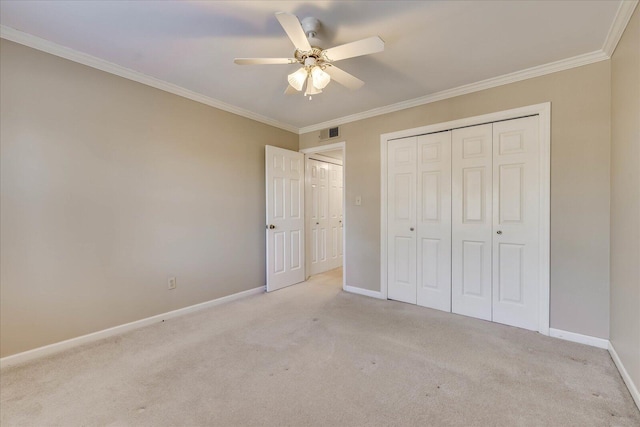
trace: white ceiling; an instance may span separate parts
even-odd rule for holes
[[[376,1],[369,2],[327,1],[310,2],[248,1],[1,1],[0,6],[0,24],[168,82],[205,96],[259,114],[297,129],[401,102],[556,61],[602,50],[620,5],[619,1]],[[276,11],[294,12],[300,19],[312,15],[322,22],[319,46],[325,48],[377,35],[386,42],[385,52],[341,61],[338,66],[365,81],[365,87],[352,92],[333,82],[311,101],[300,95],[287,96],[282,93],[287,86],[286,75],[298,68],[294,65],[241,66],[233,64],[234,57],[291,57],[295,49],[274,17]]]

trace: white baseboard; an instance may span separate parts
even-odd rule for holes
[[[549,336],[569,341],[587,345],[603,349],[609,349],[609,340],[595,337],[557,329],[553,328],[549,328]]]
[[[357,287],[352,286],[344,285],[343,290],[347,292],[370,297],[378,299],[384,299],[379,291],[374,291]]]
[[[255,288],[223,297],[175,310],[128,323],[70,339],[23,352],[5,357],[0,359],[0,368],[4,368],[25,362],[31,360],[43,357],[85,344],[106,338],[166,320],[211,307],[252,295],[264,292],[265,286]]]
[[[615,349],[610,341],[608,349],[614,362],[630,393],[639,410],[640,408],[640,392],[625,368]]]

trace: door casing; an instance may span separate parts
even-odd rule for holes
[[[539,320],[538,331],[542,334],[549,336],[550,295],[550,178],[551,102],[538,104],[492,113],[446,122],[383,134],[380,137],[380,143],[381,167],[380,171],[381,185],[381,201],[387,200],[387,142],[391,140],[432,133],[512,119],[535,115],[539,115],[538,132],[540,140],[539,162],[540,192],[539,196],[540,218],[538,230],[539,244],[539,278],[538,282],[539,300]],[[387,203],[381,202],[381,255],[380,259],[381,271],[381,298],[388,299],[387,266]]]

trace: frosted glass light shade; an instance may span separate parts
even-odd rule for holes
[[[298,91],[301,91],[303,87],[308,74],[306,69],[303,67],[293,73],[288,75],[288,81],[290,85]]]
[[[310,74],[307,80],[307,84],[305,94],[305,96],[318,94],[322,92],[322,90],[314,86],[313,82],[313,78]]]
[[[330,75],[322,70],[319,66],[314,66],[311,72],[311,75],[313,79],[313,86],[319,89],[324,89],[330,81],[331,79]]]

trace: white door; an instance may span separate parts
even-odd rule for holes
[[[266,190],[266,198],[267,246],[266,250],[267,272],[267,282],[266,287],[268,292],[304,281],[304,156],[300,153],[272,146],[266,146],[265,154]]]
[[[419,136],[417,140],[417,228],[417,304],[423,306],[446,311],[451,311],[451,131]]]
[[[538,116],[493,123],[493,314],[493,321],[532,330],[538,330],[539,278],[539,195],[540,189],[539,158]]]
[[[343,254],[343,166],[329,163],[329,223],[330,237],[329,260],[331,270],[342,266]]]
[[[309,229],[310,245],[310,275],[318,274],[331,269],[329,253],[330,249],[329,208],[329,164],[324,162],[311,159],[307,159],[308,179],[307,178],[308,202],[307,206],[310,210],[308,225]]]
[[[492,200],[492,123],[452,130],[452,312],[488,320],[492,319]]]
[[[388,240],[388,298],[413,304],[417,304],[416,275],[416,143],[417,137],[410,137],[388,142],[387,152],[388,164],[388,222],[387,226]]]

